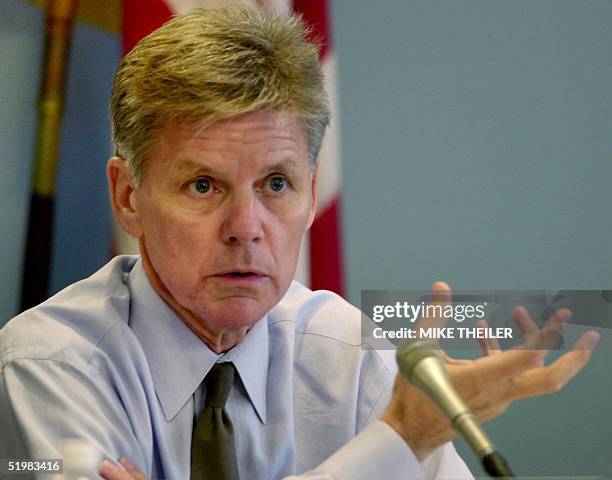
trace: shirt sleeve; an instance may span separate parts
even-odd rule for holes
[[[102,380],[90,372],[82,370],[67,362],[45,359],[20,358],[6,362],[0,373],[0,429],[3,433],[0,443],[0,458],[25,459],[53,459],[62,458],[63,441],[70,439],[83,441],[93,447],[98,454],[98,459],[92,462],[89,478],[100,478],[96,472],[102,458],[117,459],[120,455],[128,458],[146,473],[144,456],[130,426],[129,420],[117,397]]]
[[[473,479],[473,476],[450,442],[434,450],[424,461],[420,462],[400,435],[385,422],[378,420],[386,409],[392,394],[394,378],[395,352],[367,350],[365,354],[363,371],[368,373],[363,376],[368,379],[361,398],[368,399],[363,406],[364,427],[356,436],[314,469],[300,476],[287,477],[292,480],[302,479],[315,480],[362,480],[385,479],[414,480]]]
[[[411,480],[450,479],[473,479],[472,475],[450,442],[437,449],[421,463],[399,435],[388,424],[378,420],[369,425],[352,440],[331,456],[315,469],[302,475],[287,477],[287,480],[307,479],[312,480],[362,480],[385,479]]]

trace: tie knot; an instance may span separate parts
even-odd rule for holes
[[[218,407],[223,408],[226,402],[233,384],[235,374],[235,370],[233,364],[229,362],[224,363],[216,363],[205,377],[206,392],[207,390],[205,405],[207,407]]]

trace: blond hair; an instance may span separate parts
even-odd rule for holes
[[[157,131],[165,121],[197,120],[202,126],[248,112],[270,110],[296,115],[308,138],[309,160],[312,166],[316,165],[317,157],[329,118],[328,102],[316,45],[307,41],[308,31],[301,17],[276,15],[261,9],[233,7],[215,10],[198,9],[172,19],[143,39],[126,55],[116,71],[111,99],[112,132],[118,155],[124,157],[131,172],[139,183],[143,175],[147,153]]]

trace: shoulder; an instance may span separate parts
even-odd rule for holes
[[[307,431],[317,415],[321,415],[329,429],[340,432],[345,425],[351,425],[352,431],[360,431],[370,421],[380,416],[386,407],[391,394],[394,376],[397,369],[394,350],[375,349],[367,336],[362,336],[362,315],[360,310],[335,293],[327,291],[313,291],[294,281],[283,300],[267,315],[272,345],[278,346],[281,351],[285,342],[291,343],[295,394],[300,401],[296,416],[305,420],[299,427]],[[329,412],[334,412],[335,421],[331,422]]]
[[[357,356],[363,361],[367,359],[392,375],[396,369],[394,351],[390,350],[375,349],[367,336],[363,336],[362,321],[369,322],[359,309],[334,292],[323,290],[313,291],[298,282],[294,281],[283,298],[268,314],[268,322],[270,329],[285,326],[290,329],[295,337],[296,344],[316,345],[318,351],[333,350],[333,355],[337,355],[341,351],[353,356]]]
[[[130,256],[121,256],[113,259],[101,269],[88,278],[71,285],[39,305],[22,313],[7,323],[0,331],[0,367],[4,367],[7,363],[20,359],[51,360],[63,361],[72,364],[82,362],[87,363],[107,337],[129,335],[131,331],[128,324],[130,293],[125,283],[127,277],[138,257]],[[117,342],[108,342],[110,346]]]
[[[361,314],[359,310],[334,292],[323,290],[312,291],[298,282],[294,281],[283,298],[268,314],[268,324],[272,325],[282,322],[291,322],[296,334],[315,335],[326,337],[341,342],[357,346],[361,345],[361,336],[360,331]]]

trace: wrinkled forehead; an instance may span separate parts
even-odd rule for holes
[[[186,175],[198,173],[206,174],[206,169],[222,170],[226,167],[230,169],[237,160],[243,159],[242,165],[265,169],[270,168],[274,165],[287,171],[296,170],[306,167],[311,170],[308,158],[308,148],[306,135],[298,119],[293,115],[268,112],[252,112],[206,124],[192,119],[166,120],[157,131],[149,149],[145,163],[145,177],[147,171],[151,170],[158,174],[176,174]]]

